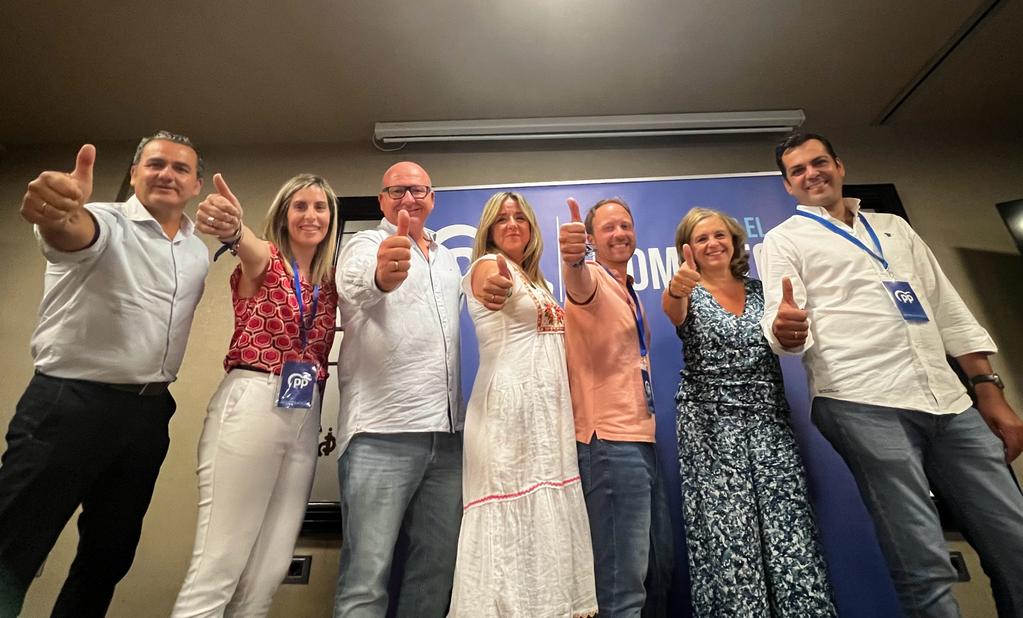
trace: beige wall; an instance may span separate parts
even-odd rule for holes
[[[994,365],[1006,377],[1008,397],[1018,411],[1023,409],[1023,353],[1020,282],[1023,264],[992,204],[1023,196],[1023,156],[1016,139],[901,135],[889,129],[875,129],[852,136],[833,135],[848,170],[847,183],[895,182],[915,228],[927,241],[964,298],[1003,348]],[[405,157],[422,162],[441,186],[760,171],[773,169],[770,139],[664,141],[649,145],[587,144],[568,151],[555,145],[533,145],[534,151],[461,147],[437,149],[413,148],[401,153],[380,153],[367,144],[288,146],[206,147],[208,169],[222,172],[247,208],[246,221],[256,227],[277,187],[295,172],[310,171],[326,175],[340,195],[375,194],[381,172],[391,163]],[[171,424],[172,442],[147,519],[133,570],[119,586],[109,615],[130,617],[167,615],[183,577],[191,550],[196,514],[195,450],[207,401],[221,377],[221,362],[231,327],[227,278],[233,262],[224,258],[211,267],[206,294],[199,307],[179,383],[173,390],[179,409]],[[0,338],[9,350],[0,360],[0,427],[6,427],[21,392],[33,371],[28,346],[42,287],[43,262],[29,228],[16,213],[27,182],[43,169],[69,169],[77,146],[70,146],[10,150],[0,163],[0,233],[3,296],[0,300]],[[275,616],[329,616],[333,583],[337,568],[337,544],[325,539],[304,540],[298,552],[314,554],[310,587],[285,586],[278,594],[274,608]],[[46,616],[74,552],[75,532],[69,525],[27,599],[25,617]],[[94,200],[114,198],[133,146],[99,144]],[[984,615],[992,610],[982,593],[966,615]]]

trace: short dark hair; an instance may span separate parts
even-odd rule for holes
[[[593,221],[596,211],[601,207],[608,204],[619,204],[625,209],[634,224],[634,219],[629,206],[622,197],[614,197],[600,200],[587,211],[584,222],[586,233],[592,235],[593,233]]]
[[[163,130],[160,130],[153,134],[142,138],[138,145],[133,158],[132,165],[137,165],[140,161],[144,147],[149,143],[156,140],[161,140],[168,141],[186,146],[190,148],[196,153],[197,159],[197,178],[203,178],[204,172],[204,160],[201,152],[191,140],[186,136]]]
[[[825,147],[829,155],[834,159],[838,159],[837,155],[830,141],[825,137],[819,134],[806,132],[796,132],[788,136],[775,147],[775,161],[784,178],[788,176],[782,158],[785,153],[791,149],[796,148],[811,140],[816,140],[822,143]]]

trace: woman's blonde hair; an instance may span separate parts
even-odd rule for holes
[[[311,282],[325,282],[330,279],[337,242],[338,210],[338,200],[333,190],[324,178],[310,174],[299,174],[285,183],[275,197],[266,216],[264,228],[264,238],[276,246],[284,258],[285,266],[289,274],[292,274],[291,262],[295,259],[291,249],[288,227],[288,212],[292,198],[298,191],[310,187],[317,187],[323,190],[326,196],[330,213],[330,219],[327,233],[318,245],[311,262],[309,276]]]
[[[473,263],[480,257],[489,253],[503,253],[493,242],[491,230],[499,215],[503,204],[508,199],[512,199],[519,205],[530,227],[530,238],[524,250],[521,267],[530,281],[539,285],[546,285],[545,280],[539,266],[540,259],[543,251],[543,244],[533,209],[522,195],[515,192],[506,191],[496,193],[490,197],[484,206],[473,245],[472,259]]]
[[[684,259],[683,245],[690,243],[694,228],[701,222],[710,217],[719,217],[724,223],[732,238],[733,252],[729,266],[731,274],[738,279],[745,277],[749,271],[749,256],[745,247],[747,239],[746,233],[736,220],[730,216],[717,210],[699,207],[693,207],[682,219],[677,228],[675,238],[675,244],[680,262]]]

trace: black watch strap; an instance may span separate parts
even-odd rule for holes
[[[992,373],[988,374],[981,374],[971,377],[969,381],[972,387],[981,383],[990,382],[994,383],[999,389],[1004,389],[1004,384],[1000,377],[997,373]]]

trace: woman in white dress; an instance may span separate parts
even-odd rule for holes
[[[595,615],[597,610],[590,534],[577,464],[573,419],[564,352],[564,313],[551,294],[539,268],[542,244],[532,209],[520,194],[501,191],[490,198],[484,208],[474,245],[473,264],[462,282],[479,342],[479,367],[467,412],[464,437],[463,511],[450,616],[545,618],[571,618]]]

